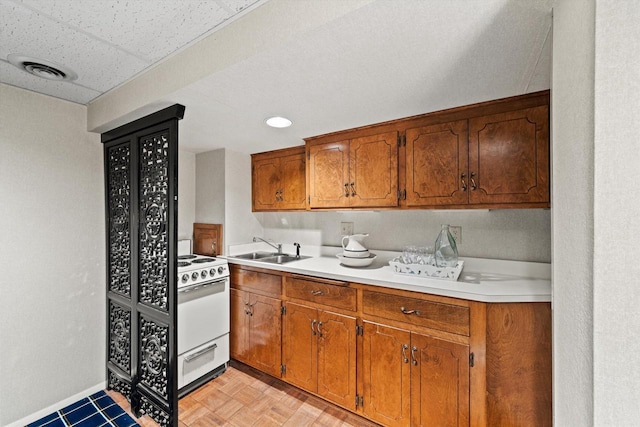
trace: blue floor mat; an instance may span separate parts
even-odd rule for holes
[[[100,426],[119,427],[124,427],[139,426],[139,424],[132,418],[103,391],[100,391],[90,396],[82,399],[54,413],[48,415],[28,425],[27,427],[65,427],[69,426],[78,427],[96,427]]]

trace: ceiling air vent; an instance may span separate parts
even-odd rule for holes
[[[78,78],[76,73],[67,67],[47,60],[20,55],[10,54],[7,58],[11,64],[35,76],[50,80],[59,81],[72,81]]]

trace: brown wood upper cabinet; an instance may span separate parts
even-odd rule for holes
[[[406,207],[434,206],[480,207],[547,207],[549,202],[549,152],[548,105],[476,117],[464,120],[415,127],[406,129],[406,162],[405,167]]]
[[[352,138],[347,140],[324,142],[320,140],[308,145],[308,191],[310,208],[341,208],[392,207],[398,205],[397,189],[398,179],[398,131],[392,131],[383,133]]]
[[[305,177],[305,146],[262,153],[252,155],[252,211],[287,210],[304,210],[306,206]]]
[[[194,223],[193,232],[194,242],[193,253],[196,254],[208,256],[215,256],[223,253],[223,245],[222,224],[214,224]]]

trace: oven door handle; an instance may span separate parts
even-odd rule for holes
[[[198,351],[192,354],[190,354],[184,357],[184,362],[189,362],[199,357],[204,354],[217,348],[217,343],[215,343]]]
[[[183,293],[188,292],[199,289],[200,288],[204,288],[212,285],[221,283],[226,281],[228,279],[226,278],[222,278],[224,279],[220,279],[212,281],[201,283],[191,285],[179,288],[178,289],[178,293]]]

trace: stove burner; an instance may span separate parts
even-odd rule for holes
[[[178,267],[186,267],[192,264],[190,262],[186,262],[182,261],[183,262],[178,262]]]
[[[193,260],[192,263],[201,263],[212,262],[216,260],[215,258],[201,258],[199,259]]]
[[[178,260],[187,260],[196,258],[196,256],[194,255],[181,255],[183,256],[178,256]]]

